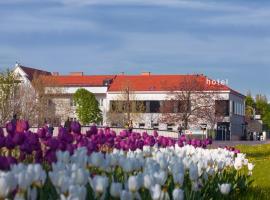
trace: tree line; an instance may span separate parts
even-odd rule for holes
[[[255,116],[256,115],[260,115],[263,123],[263,129],[265,130],[269,130],[270,128],[270,103],[269,103],[267,98],[266,95],[258,94],[255,97],[255,99],[249,91],[246,97],[246,121],[253,120]]]

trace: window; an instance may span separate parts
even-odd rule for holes
[[[145,123],[139,123],[139,128],[144,128],[145,127]]]
[[[52,106],[53,104],[53,102],[50,98],[48,101],[48,106]]]
[[[216,115],[229,116],[229,101],[227,100],[216,100],[215,103],[215,111]]]
[[[105,99],[102,98],[100,99],[99,100],[99,105],[102,106],[103,106],[103,100]]]
[[[153,124],[153,129],[156,130],[160,129],[159,128],[159,123],[153,123],[152,126]]]
[[[177,111],[177,106],[176,101],[172,100],[164,100],[166,101],[161,101],[160,104],[161,104],[161,108],[160,109],[162,113],[176,113]]]
[[[122,102],[120,101],[116,101],[112,100],[114,101],[110,101],[110,111],[115,112],[122,112],[122,107],[123,109],[122,105]]]
[[[177,112],[182,113],[187,113],[191,112],[191,101],[189,100],[181,100],[177,102]]]
[[[176,125],[173,123],[168,123],[167,125],[167,129],[168,131],[172,131],[174,126]]]
[[[158,113],[160,110],[160,101],[150,101],[150,113]]]
[[[146,101],[132,101],[132,112],[139,113],[145,113],[146,111]]]
[[[73,98],[71,98],[70,101],[70,106],[72,107],[76,106],[76,104]]]

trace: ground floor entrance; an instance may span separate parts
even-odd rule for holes
[[[217,122],[217,127],[216,140],[223,140],[221,141],[231,140],[230,125],[230,123],[228,122],[219,122],[218,124]]]

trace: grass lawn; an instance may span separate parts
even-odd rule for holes
[[[253,177],[254,181],[252,185],[251,191],[247,193],[243,199],[260,199],[258,200],[265,199],[270,199],[270,144],[266,144],[262,145],[257,145],[253,146],[249,145],[239,145],[235,147],[238,149],[243,153],[245,153],[250,161],[251,162],[255,164],[252,177]]]

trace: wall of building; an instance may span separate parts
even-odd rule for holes
[[[241,96],[231,93],[230,96],[230,117],[232,140],[239,139],[240,139],[243,134],[244,126],[243,125],[245,121],[245,101],[243,96]]]
[[[146,92],[136,92],[132,93],[131,98],[132,96],[131,100],[145,101],[158,100],[160,101],[167,100],[174,97],[172,93],[165,91],[153,92],[155,91],[148,91]],[[162,123],[160,121],[161,113],[141,113],[142,117],[141,117],[137,120],[133,121],[133,125],[137,127],[141,124],[145,124],[145,128],[151,128],[151,125],[159,123],[158,128],[162,130],[166,130],[168,128],[168,124]],[[122,98],[119,98],[124,95],[120,92],[108,92],[106,102],[106,106],[105,110],[109,111],[110,107],[110,101],[114,101]],[[212,104],[216,100],[229,100],[230,96],[229,97],[229,92],[222,92],[221,90],[221,92],[213,94],[213,100]],[[193,129],[199,128],[197,124],[208,123],[204,120],[198,120],[197,119],[196,124],[189,124],[191,128],[195,128]],[[179,123],[175,123],[173,127],[172,126],[173,130],[177,130]],[[229,121],[229,117],[225,117],[223,121]],[[195,98],[199,95],[194,94],[191,98]]]

